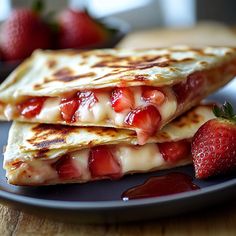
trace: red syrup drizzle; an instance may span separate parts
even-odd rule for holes
[[[125,201],[135,199],[154,197],[163,196],[179,193],[184,192],[200,189],[200,187],[199,187],[192,182],[192,177],[182,173],[174,172],[165,175],[159,176],[150,177],[149,179],[142,184],[131,188],[125,191],[121,196],[121,198]]]

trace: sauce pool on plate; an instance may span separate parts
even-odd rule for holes
[[[164,196],[178,193],[190,191],[199,189],[201,188],[192,182],[192,177],[188,175],[183,173],[173,172],[174,173],[169,173],[165,175],[159,176],[150,177],[149,179],[142,184],[131,188],[123,192],[121,196],[122,200],[126,201],[134,199],[146,198]]]

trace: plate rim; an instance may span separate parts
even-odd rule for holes
[[[169,195],[165,196],[140,199],[125,201],[121,200],[113,200],[91,201],[69,201],[41,199],[39,198],[26,196],[5,191],[6,190],[0,190],[0,199],[8,200],[12,202],[21,203],[25,205],[38,207],[42,207],[61,210],[95,210],[108,209],[106,210],[118,208],[141,207],[165,203],[187,199],[199,197],[205,195],[212,194],[215,192],[221,191],[236,186],[236,178],[234,177],[233,179],[227,180],[218,184],[191,191]]]

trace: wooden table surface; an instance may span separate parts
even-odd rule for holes
[[[219,236],[236,236],[236,203],[231,201],[226,204],[218,206],[213,209],[202,210],[197,213],[190,213],[186,215],[154,220],[146,222],[138,222],[122,224],[114,224],[84,225],[61,222],[33,215],[19,211],[0,205],[0,236],[11,235],[58,235],[99,236],[152,236],[150,235],[161,236],[175,235],[184,236],[202,236],[206,235]]]
[[[103,236],[138,236],[155,235],[169,236],[167,235],[194,236],[214,235],[221,236],[236,236],[236,205],[235,201],[230,201],[212,209],[208,209],[202,210],[197,213],[190,213],[186,215],[178,216],[162,219],[157,219],[152,221],[121,224],[115,224],[85,225],[66,223],[29,214],[0,204],[0,236],[11,235],[73,235],[86,236],[90,235]],[[164,46],[175,43],[186,43],[191,42],[194,44],[215,44],[236,45],[236,37],[225,26],[217,25],[203,25],[195,29],[180,31],[181,32],[166,30],[168,31],[146,31],[129,35],[120,43],[119,47],[138,47],[141,43],[145,42],[145,47],[153,47]],[[213,37],[214,32],[220,37]],[[205,36],[203,38],[201,34]]]

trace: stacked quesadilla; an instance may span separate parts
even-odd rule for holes
[[[171,121],[199,103],[205,97],[230,81],[236,73],[236,49],[223,47],[211,47],[196,49],[185,47],[174,47],[161,49],[139,50],[109,49],[85,51],[68,50],[64,51],[37,51],[13,72],[0,87],[0,115],[1,119],[15,120],[10,131],[8,143],[5,154],[4,167],[7,171],[7,177],[10,183],[21,185],[38,185],[79,182],[108,178],[118,178],[128,173],[141,172],[174,167],[191,162],[190,153],[190,141],[199,126],[213,116],[208,106],[198,106],[171,123]],[[178,147],[183,151],[179,157],[171,158],[170,148]]]

